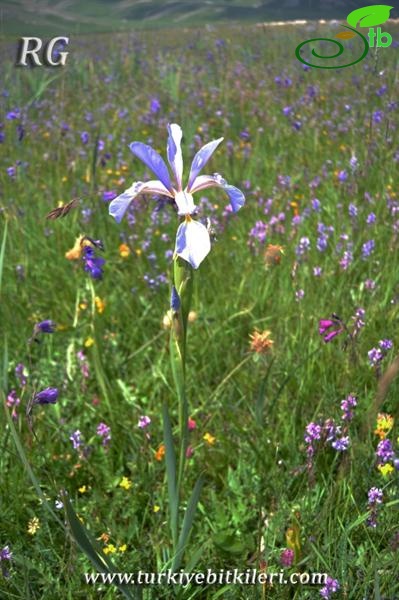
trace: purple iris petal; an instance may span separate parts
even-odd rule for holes
[[[172,187],[167,167],[164,161],[158,153],[149,146],[140,142],[134,142],[129,145],[129,147],[133,154],[139,158],[145,165],[153,171],[166,188],[170,191],[172,191]]]
[[[53,333],[55,330],[56,325],[55,324],[52,320],[46,320],[42,321],[36,325],[37,330],[43,333]]]
[[[131,187],[126,190],[112,201],[109,206],[109,214],[114,217],[117,223],[120,223],[131,202],[138,194],[143,193],[163,194],[172,197],[171,193],[167,189],[161,181],[154,180],[143,183],[143,182],[134,182]]]
[[[233,212],[237,212],[245,203],[245,195],[237,188],[228,184],[218,173],[213,175],[202,175],[196,178],[190,191],[192,194],[200,190],[212,187],[220,187],[226,192],[229,197]]]
[[[175,253],[180,257],[190,263],[190,264],[196,270],[210,251],[211,247],[209,233],[205,226],[198,222],[190,219],[181,223],[177,231],[176,240]]]
[[[181,147],[182,131],[179,125],[175,124],[167,125],[169,134],[167,144],[167,155],[169,163],[174,173],[176,180],[178,191],[182,190],[182,185],[183,163]]]
[[[217,147],[223,140],[223,137],[216,140],[210,142],[202,147],[197,153],[194,158],[192,162],[188,183],[187,190],[192,193],[192,185],[202,169],[208,161]]]

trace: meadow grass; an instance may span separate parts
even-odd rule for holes
[[[305,70],[293,53],[297,44],[313,35],[306,29],[231,26],[201,30],[176,30],[73,38],[65,69],[15,69],[12,44],[6,48],[9,58],[3,65],[0,253],[2,395],[5,400],[14,388],[21,404],[1,410],[0,549],[8,544],[14,556],[0,582],[0,598],[119,598],[115,587],[85,585],[82,573],[94,570],[86,555],[79,551],[65,523],[65,491],[80,520],[121,572],[161,571],[171,558],[165,461],[158,450],[163,442],[162,405],[167,400],[177,436],[177,404],[169,363],[169,330],[161,324],[169,307],[171,259],[178,219],[172,206],[161,199],[137,198],[128,220],[117,225],[109,215],[104,192],[120,193],[133,182],[151,176],[127,148],[132,140],[150,143],[165,157],[166,123],[178,122],[184,130],[183,152],[186,166],[202,143],[225,136],[206,172],[218,172],[246,193],[246,206],[236,215],[226,212],[222,190],[196,194],[201,216],[210,216],[216,239],[210,254],[196,273],[192,307],[197,316],[188,333],[187,384],[190,417],[197,423],[189,438],[194,455],[188,460],[182,507],[200,472],[206,476],[192,534],[183,562],[185,570],[257,568],[279,573],[282,550],[295,549],[293,571],[326,573],[339,581],[341,598],[398,598],[398,472],[383,475],[377,467],[375,421],[377,411],[398,417],[396,379],[377,405],[378,379],[396,355],[398,311],[398,152],[397,58],[394,48],[373,52],[358,66],[337,71]],[[320,586],[225,586],[144,588],[142,598],[320,598]],[[311,472],[307,467],[304,433],[309,422],[341,421],[340,402],[352,392],[359,401],[349,427],[350,447],[342,453],[321,442]],[[104,279],[93,281],[80,260],[65,258],[80,233],[104,242]],[[365,309],[364,325],[345,349],[345,331],[327,344],[318,333],[318,321],[335,313],[351,327],[357,309]],[[60,388],[57,404],[33,407],[31,425],[25,414],[31,395],[47,387]],[[369,488],[380,487],[384,493],[375,528],[367,526]],[[274,344],[267,354],[251,353],[249,334],[269,329]],[[389,337],[394,347],[376,367],[370,366],[368,352]],[[45,220],[47,212],[77,196],[80,205],[60,220]],[[56,321],[57,331],[29,342],[35,324],[47,318]],[[280,262],[266,266],[264,254],[268,244],[283,246]],[[101,422],[110,427],[112,439],[104,446],[96,430]],[[22,387],[14,370],[23,362],[28,382]],[[79,429],[84,444],[75,450],[69,437]],[[387,435],[398,453],[397,424]],[[137,427],[142,414],[152,419],[148,428]],[[372,239],[374,250],[362,247]],[[54,506],[63,497],[64,509]]]

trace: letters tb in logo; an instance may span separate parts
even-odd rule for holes
[[[43,45],[43,41],[39,38],[35,37],[22,37],[19,44],[17,55],[17,61],[16,66],[26,66],[31,65],[42,66],[43,64],[47,66],[65,66],[66,60],[69,53],[59,49],[63,48],[69,44],[69,37],[55,37]]]

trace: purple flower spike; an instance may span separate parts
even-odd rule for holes
[[[55,404],[57,400],[58,396],[59,393],[57,388],[53,388],[49,387],[43,390],[35,395],[34,400],[34,404]]]
[[[343,327],[340,326],[338,320],[326,319],[321,319],[319,322],[319,334],[322,335],[325,343],[328,343],[338,335],[343,332]]]

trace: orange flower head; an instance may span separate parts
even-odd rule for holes
[[[259,354],[264,354],[268,353],[273,346],[274,342],[270,337],[271,332],[268,330],[264,330],[262,333],[257,330],[253,330],[255,331],[249,336],[251,341],[250,344],[250,350]]]

